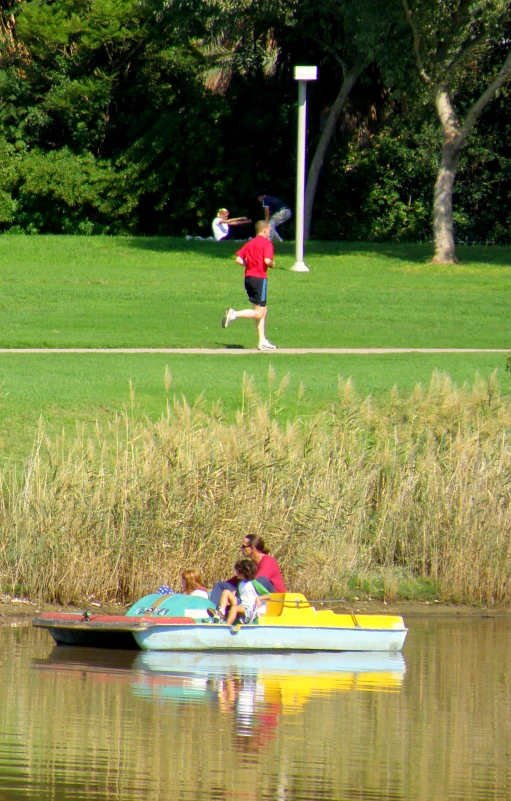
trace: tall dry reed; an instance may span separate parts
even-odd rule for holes
[[[494,379],[457,389],[446,375],[435,374],[427,388],[418,387],[405,398],[394,390],[381,402],[358,396],[349,381],[340,380],[338,402],[313,419],[279,423],[286,382],[276,386],[274,373],[270,370],[268,398],[261,401],[248,378],[244,382],[242,406],[234,423],[223,420],[219,405],[212,411],[177,400],[159,421],[142,423],[126,411],[110,423],[79,429],[72,442],[64,435],[50,442],[41,426],[30,458],[22,472],[3,472],[0,500],[0,579],[3,586],[19,586],[31,597],[67,603],[89,599],[129,601],[153,590],[163,582],[177,585],[181,571],[192,566],[201,571],[207,583],[230,576],[242,536],[249,533],[262,534],[278,558],[288,585],[313,597],[343,597],[351,577],[371,572],[388,578],[390,595],[396,595],[396,574],[436,581],[442,600],[511,601],[511,456],[509,436],[511,405],[502,396]]]

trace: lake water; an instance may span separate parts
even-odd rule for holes
[[[444,801],[511,800],[511,617],[453,617],[410,617],[406,621],[410,631],[402,655],[327,655],[280,656],[250,655],[180,655],[55,647],[48,633],[28,627],[0,628],[0,801],[20,799],[151,801],[244,801]]]

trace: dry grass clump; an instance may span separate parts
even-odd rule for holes
[[[247,533],[261,533],[279,560],[289,587],[318,598],[343,596],[353,575],[379,572],[389,600],[399,596],[398,575],[408,575],[436,582],[443,600],[511,601],[510,423],[511,407],[501,396],[495,380],[457,389],[445,375],[435,374],[428,388],[417,387],[407,398],[393,390],[383,403],[359,398],[349,382],[339,381],[339,402],[316,418],[281,424],[278,415],[286,382],[277,387],[271,371],[269,399],[261,401],[249,380],[244,383],[243,405],[234,424],[224,422],[218,407],[209,413],[199,404],[192,408],[184,400],[173,404],[158,422],[137,423],[127,412],[90,430],[82,427],[73,440],[48,441],[42,425],[24,473],[3,473],[0,500],[0,580],[4,586],[19,586],[30,596],[73,603],[87,599],[130,601],[167,582],[176,585],[182,570],[191,566],[201,571],[207,583],[230,576],[241,539]]]

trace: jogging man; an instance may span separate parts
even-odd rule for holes
[[[246,318],[255,320],[258,337],[258,350],[263,351],[271,351],[276,350],[276,346],[266,339],[265,328],[265,322],[267,311],[267,270],[275,266],[273,245],[270,240],[271,232],[270,222],[260,221],[255,225],[256,237],[244,245],[236,254],[236,263],[245,267],[245,289],[253,308],[237,311],[228,307],[222,321],[222,327],[226,328],[238,318]]]

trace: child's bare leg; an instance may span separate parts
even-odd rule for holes
[[[234,604],[230,606],[228,615],[226,619],[227,624],[232,625],[235,621],[238,615],[244,615],[245,611],[244,607],[239,605]]]
[[[224,589],[222,592],[218,608],[224,616],[228,605],[232,608],[232,607],[237,605],[237,599],[235,595],[232,591]]]

